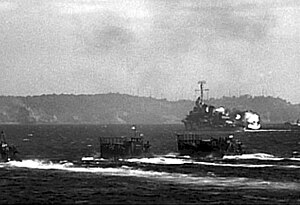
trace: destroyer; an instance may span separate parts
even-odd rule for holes
[[[18,151],[14,145],[9,145],[6,140],[6,136],[4,132],[5,131],[1,131],[0,142],[0,153],[1,157],[0,158],[0,162],[18,161],[22,161],[21,160],[18,156],[17,157]]]
[[[149,141],[144,142],[144,135],[137,130],[134,124],[131,128],[132,132],[132,136],[110,137],[99,137],[99,149],[97,153],[93,156],[83,157],[82,162],[86,164],[98,164],[102,162],[116,162],[121,159],[124,159],[136,157],[144,157],[149,155],[150,144]]]
[[[197,99],[194,107],[182,122],[185,124],[185,130],[175,134],[177,138],[178,150],[181,155],[189,155],[195,157],[222,157],[225,155],[232,155],[243,154],[244,152],[242,144],[238,139],[235,139],[235,134],[243,132],[248,129],[260,129],[260,120],[259,115],[251,111],[239,111],[231,112],[223,107],[216,108],[215,106],[205,104],[203,97],[203,86],[206,81],[198,81],[199,87],[200,95]]]

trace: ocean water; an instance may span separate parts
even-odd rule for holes
[[[119,164],[104,163],[98,166],[84,166],[79,163],[81,158],[98,150],[99,136],[121,136],[130,135],[130,125],[0,125],[1,129],[5,131],[8,143],[16,145],[23,161],[19,162],[0,163],[0,204],[33,203],[43,204],[47,203],[74,204],[202,204],[300,204],[300,158],[293,158],[291,154],[295,151],[300,151],[300,133],[281,130],[263,130],[259,132],[249,133],[240,139],[246,147],[248,153],[240,156],[227,156],[222,159],[214,160],[197,160],[187,157],[178,157],[176,153],[177,149],[176,139],[173,133],[182,129],[182,125],[138,125],[137,129],[144,133],[145,140],[149,140],[152,146],[150,151],[155,155],[150,158],[139,158],[125,159]]]

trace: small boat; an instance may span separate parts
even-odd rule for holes
[[[211,132],[190,132],[176,133],[177,137],[178,147],[179,154],[183,156],[188,155],[192,157],[201,158],[221,158],[226,155],[240,155],[244,153],[242,142],[234,138],[233,132],[227,132],[223,131],[218,133],[209,131]]]
[[[295,122],[286,122],[285,125],[292,130],[299,131],[300,131],[300,120],[299,119]]]
[[[14,145],[9,145],[6,140],[6,136],[4,132],[5,131],[1,131],[0,146],[0,162],[18,161],[22,161],[21,160],[18,155],[19,152],[18,151]]]
[[[293,151],[292,154],[292,158],[300,158],[300,153],[297,151]]]
[[[132,136],[110,137],[99,137],[99,149],[94,155],[82,157],[81,162],[82,164],[93,165],[97,165],[110,162],[120,162],[124,159],[132,158],[136,158],[150,156],[149,150],[151,146],[149,142],[150,141],[144,142],[144,135],[138,132],[134,124],[131,128],[132,132]]]

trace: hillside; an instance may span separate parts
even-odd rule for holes
[[[108,94],[86,95],[68,95],[64,94],[58,95],[47,95],[22,97],[4,96],[0,96],[0,123],[75,123],[110,124],[119,124],[123,123],[130,124],[154,124],[181,123],[182,120],[194,106],[194,102],[189,100],[172,101],[168,101],[164,99],[157,99],[149,97],[140,97],[123,94],[118,94],[110,93]],[[294,121],[300,117],[300,104],[292,104],[280,98],[266,97],[252,97],[248,95],[238,97],[225,97],[218,99],[210,99],[208,103],[218,106],[224,106],[229,109],[250,110],[258,112],[261,117],[263,122],[277,122]]]

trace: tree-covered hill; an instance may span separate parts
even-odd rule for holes
[[[87,95],[69,95],[65,94],[57,95],[47,95],[22,97],[4,96],[0,96],[0,123],[81,123],[104,124],[117,124],[121,123],[132,124],[152,124],[175,123],[181,123],[181,121],[189,112],[194,107],[194,102],[189,100],[170,101],[148,97],[141,97],[124,94],[118,94],[111,93],[107,94]],[[277,122],[294,121],[300,117],[300,104],[292,104],[282,99],[270,97],[252,97],[248,95],[237,97],[225,97],[218,99],[210,99],[207,103],[217,106],[223,106],[230,109],[251,110],[260,114],[263,122]]]

